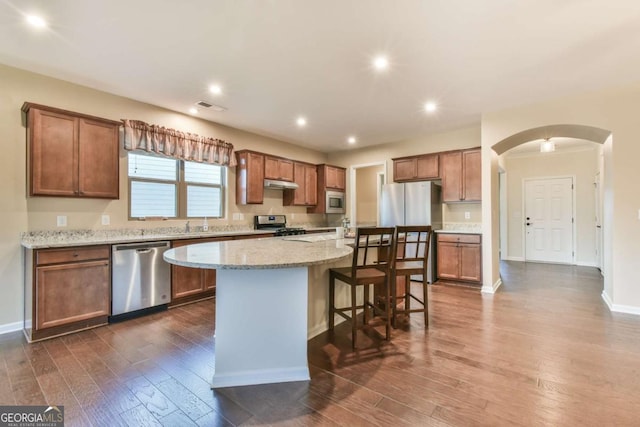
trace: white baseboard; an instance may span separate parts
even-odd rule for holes
[[[19,322],[15,322],[2,325],[0,325],[0,335],[13,332],[18,331],[23,329],[23,323],[24,322],[20,321]]]
[[[598,267],[596,263],[594,262],[576,262],[575,265],[580,266],[588,267],[592,267],[596,268]]]
[[[212,388],[274,383],[300,381],[306,381],[310,380],[310,376],[308,366],[301,366],[292,368],[270,369],[243,371],[228,373],[222,375],[214,373],[211,385]]]
[[[501,278],[499,277],[495,283],[493,283],[493,285],[488,287],[483,285],[481,289],[481,293],[488,293],[492,294],[496,292],[499,287],[501,286],[502,282]]]
[[[640,307],[634,306],[630,306],[615,304],[612,301],[609,295],[603,290],[602,295],[601,293],[602,298],[612,312],[616,312],[636,315],[640,315]]]
[[[525,261],[524,257],[522,257],[508,256],[510,257],[506,257],[505,260],[510,261],[514,261],[523,262]]]

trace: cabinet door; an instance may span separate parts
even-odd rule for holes
[[[110,285],[109,264],[108,260],[97,261],[36,267],[36,314],[35,329],[38,330],[72,323],[110,314]]]
[[[265,156],[264,159],[264,178],[269,179],[274,179],[276,180],[280,179],[279,172],[279,160],[273,157]]]
[[[174,265],[171,266],[172,272],[172,301],[181,298],[203,292],[205,290],[204,279],[203,275],[204,271],[198,268],[192,268]]]
[[[318,193],[317,186],[317,168],[314,166],[306,165],[304,169],[305,180],[304,184],[305,188],[305,194],[306,198],[305,203],[307,205],[313,206],[317,204]]]
[[[207,290],[211,290],[216,288],[216,270],[206,269],[204,271],[204,288]]]
[[[481,150],[471,150],[462,152],[463,172],[463,200],[468,201],[481,201]]]
[[[394,160],[394,181],[398,182],[414,180],[417,175],[417,162],[416,158],[410,158],[404,159]]]
[[[40,195],[53,196],[75,196],[78,188],[77,178],[78,164],[78,152],[77,147],[78,141],[76,127],[78,119],[68,115],[32,108],[29,112],[28,119],[29,123],[30,141],[29,163],[30,169],[30,196]]]
[[[345,170],[341,168],[330,166],[326,166],[325,175],[325,188],[340,190],[344,191],[346,187],[346,181]]]
[[[253,204],[262,204],[264,196],[264,176],[265,160],[263,155],[246,151],[236,153],[237,158],[236,175],[236,204],[240,205]]]
[[[279,175],[279,179],[292,182],[294,179],[294,162],[290,160],[280,159],[278,163]]]
[[[457,243],[443,242],[438,242],[437,247],[437,269],[439,278],[448,279],[459,279],[459,264],[460,258],[459,253],[459,248]]]
[[[78,123],[79,127],[79,166],[78,188],[80,196],[117,199],[119,195],[119,128],[111,124],[80,118]]]
[[[435,179],[439,178],[439,154],[431,154],[429,155],[423,155],[418,157],[416,163],[416,174],[418,179]]]
[[[476,244],[460,244],[460,280],[466,280],[480,282],[481,280],[481,246]]]
[[[298,206],[304,206],[308,204],[307,201],[308,197],[307,192],[308,191],[307,184],[307,165],[303,163],[296,163],[294,165],[294,182],[299,185],[297,190],[285,190],[283,193],[283,206],[289,206],[293,205]]]
[[[277,158],[276,157],[264,156],[265,161],[264,178],[271,179],[289,181],[294,181],[294,162],[290,160]]]
[[[456,202],[461,201],[462,195],[462,156],[461,152],[453,152],[440,155],[440,162],[442,177],[442,197],[444,202]]]

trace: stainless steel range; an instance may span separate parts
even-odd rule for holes
[[[286,215],[256,215],[254,218],[254,228],[257,230],[274,230],[274,236],[281,236],[305,234],[306,232],[303,228],[295,227],[286,227]]]

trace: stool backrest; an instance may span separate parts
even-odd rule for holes
[[[383,271],[388,271],[391,267],[393,260],[392,254],[393,250],[395,230],[393,227],[362,227],[357,229],[356,233],[352,265],[352,277],[355,277],[357,270],[369,268],[376,268]]]
[[[432,226],[397,226],[395,237],[395,248],[394,252],[396,261],[422,261],[426,262],[428,256],[430,245],[430,241],[432,233]]]

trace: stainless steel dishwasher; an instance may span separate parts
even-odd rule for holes
[[[170,266],[163,258],[163,253],[170,248],[170,243],[166,241],[156,242],[112,245],[112,315],[109,321],[117,321],[148,312],[165,309],[171,298]]]

